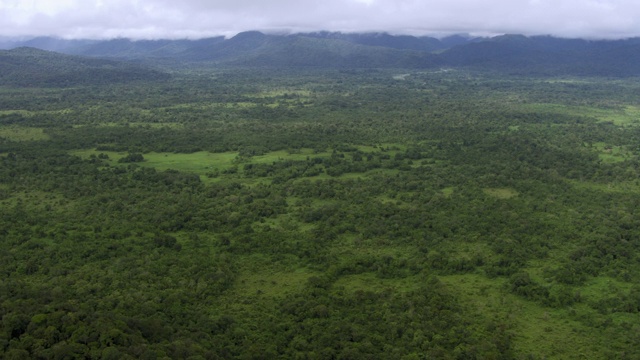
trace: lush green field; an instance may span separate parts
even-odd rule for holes
[[[44,133],[44,129],[40,128],[24,127],[12,125],[10,126],[5,126],[0,128],[0,137],[7,139],[11,141],[27,141],[46,140],[48,139],[48,135]]]
[[[364,70],[273,72],[256,69],[177,74],[171,81],[54,89],[0,89],[0,357],[10,359],[50,358],[323,359],[640,359],[640,213],[640,141],[638,83],[634,80],[503,77],[462,71],[426,72]]]

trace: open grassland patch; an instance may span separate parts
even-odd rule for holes
[[[60,194],[53,192],[47,192],[35,190],[28,191],[11,192],[7,198],[0,200],[0,207],[9,208],[18,206],[22,207],[26,210],[44,210],[48,211],[61,210],[68,210],[73,207],[73,203]],[[7,190],[4,187],[0,187],[0,190]]]
[[[188,154],[176,153],[159,153],[153,152],[144,154],[145,161],[139,164],[143,166],[148,166],[153,167],[159,170],[166,170],[170,169],[199,174],[203,175],[213,170],[223,170],[233,166],[233,161],[237,155],[237,152],[212,153],[202,151]]]
[[[412,206],[411,205],[403,201],[393,197],[390,197],[386,195],[381,195],[374,198],[377,200],[384,206],[385,205],[391,205],[396,206],[400,208],[409,208]]]
[[[298,268],[291,271],[285,271],[277,270],[273,271],[248,272],[240,274],[235,282],[233,289],[234,293],[242,297],[257,295],[273,297],[283,297],[289,294],[299,292],[311,277],[319,274],[306,268]]]
[[[584,106],[573,106],[549,103],[535,103],[533,104],[526,104],[520,105],[522,109],[537,113],[550,114],[560,114],[578,116],[593,118],[600,122],[609,122],[619,126],[636,126],[640,125],[640,107],[628,105],[615,108],[603,108]]]
[[[407,150],[407,145],[398,143],[383,143],[378,145],[360,145],[354,146],[359,150],[366,153],[380,152],[386,152],[391,156],[395,156],[395,154],[399,152],[403,152]]]
[[[259,164],[269,164],[278,161],[290,160],[295,161],[303,161],[309,158],[320,157],[325,158],[329,157],[331,153],[327,151],[321,152],[316,151],[312,149],[307,148],[303,148],[292,152],[292,151],[283,150],[268,152],[268,153],[251,157],[248,163]]]
[[[599,277],[592,278],[587,281],[585,285],[580,288],[580,292],[582,299],[586,302],[596,302],[610,297],[619,295],[620,292],[626,292],[630,289],[631,285],[630,283],[622,282],[613,278],[605,276],[597,276]]]
[[[556,309],[545,307],[512,294],[505,293],[503,279],[489,279],[481,275],[473,274],[451,275],[439,277],[457,295],[462,303],[481,316],[492,316],[496,326],[506,326],[513,335],[512,344],[516,354],[516,358],[553,359],[607,359],[605,339],[598,330],[593,329],[572,318],[571,309]]]
[[[614,110],[608,111],[599,118],[602,122],[610,122],[618,126],[636,126],[640,125],[640,106],[632,106],[625,106],[619,110]]]
[[[269,164],[280,161],[305,161],[315,157],[326,158],[331,157],[332,151],[320,151],[309,148],[299,148],[301,149],[271,151],[260,155],[256,155],[240,159],[238,152],[212,153],[202,151],[188,154],[180,153],[160,153],[152,152],[143,154],[148,165],[160,168],[169,168],[180,170],[179,168],[167,166],[176,164],[192,172],[208,168],[212,165],[216,167],[223,168],[233,164]],[[384,144],[379,146],[356,146],[358,150],[368,153],[373,152],[390,152],[390,157],[406,149],[397,145]],[[116,161],[120,158],[126,156],[126,152],[103,151],[92,149],[86,150],[73,150],[72,154],[87,158],[91,155],[97,155],[101,153],[107,154]],[[151,126],[155,127],[174,126],[182,126],[177,123],[131,123],[132,126]],[[104,126],[119,126],[119,123],[105,123]],[[387,169],[376,169],[376,171],[386,172]]]
[[[513,189],[507,188],[484,188],[483,191],[486,195],[494,197],[500,199],[509,199],[519,195],[519,193]]]
[[[285,98],[290,97],[294,98],[307,97],[311,96],[311,91],[307,90],[299,89],[275,88],[277,89],[271,89],[262,91],[258,93],[252,94],[246,94],[245,96],[249,97],[258,98],[268,98],[283,97]]]
[[[577,84],[588,84],[593,83],[593,81],[588,79],[570,78],[557,78],[553,79],[548,79],[543,82],[552,84],[556,83]]]
[[[234,165],[234,159],[238,156],[238,152],[212,153],[202,151],[188,154],[180,153],[162,153],[152,152],[144,154],[144,161],[136,163],[141,166],[153,167],[159,170],[166,170],[170,169],[199,174],[203,175],[213,170],[223,170]],[[111,165],[123,164],[118,162],[118,160],[127,156],[127,152],[102,151],[93,149],[88,150],[75,150],[70,153],[73,155],[79,156],[86,159],[94,155],[104,154],[108,156]]]
[[[40,128],[24,127],[22,126],[10,125],[8,126],[0,126],[0,137],[8,139],[12,141],[29,141],[48,140],[50,135],[44,133],[44,129]]]
[[[411,75],[407,73],[405,74],[397,74],[392,76],[393,79],[396,80],[405,80]]]
[[[480,241],[479,236],[475,238],[469,238],[467,243],[461,244],[457,244],[454,246],[445,245],[439,250],[450,255],[457,260],[463,260],[470,261],[475,258],[482,258],[486,262],[494,258],[495,256],[490,244]]]
[[[237,152],[212,153],[203,151],[186,154],[182,153],[162,153],[152,152],[143,154],[144,161],[134,163],[139,166],[152,167],[160,171],[171,169],[184,172],[198,174],[204,182],[215,182],[224,179],[229,179],[241,182],[247,185],[252,185],[260,183],[271,183],[272,177],[247,178],[242,175],[242,167],[248,164],[269,164],[280,161],[304,161],[309,158],[318,157],[326,158],[332,155],[329,151],[319,152],[312,149],[300,149],[295,151],[275,151],[242,159]],[[336,179],[346,180],[351,179],[360,179],[375,175],[384,175],[389,176],[397,174],[400,170],[394,169],[374,169],[363,173],[344,173],[338,176],[332,176],[324,172],[314,176],[297,178],[296,181],[314,181]],[[127,156],[128,152],[104,151],[94,149],[73,150],[69,153],[87,159],[103,154],[108,156],[107,162],[112,166],[126,166],[130,163],[122,163],[118,161]]]
[[[155,111],[179,110],[182,111],[193,111],[197,112],[208,111],[214,111],[218,109],[228,109],[245,108],[249,108],[257,106],[257,103],[252,102],[248,101],[230,101],[228,102],[216,102],[200,103],[196,104],[188,103],[178,104],[166,107],[156,109]]]
[[[32,116],[35,113],[30,111],[24,110],[0,110],[0,116],[13,115],[20,115],[24,117]]]
[[[97,156],[101,154],[106,154],[109,158],[109,162],[113,163],[115,164],[119,158],[126,156],[126,152],[104,151],[92,149],[85,149],[81,150],[73,150],[69,152],[71,155],[78,156],[84,159],[88,159],[92,156]]]
[[[598,154],[600,160],[601,160],[606,163],[613,163],[625,161],[625,157],[619,152],[614,152],[613,150],[610,152],[603,152]]]
[[[345,257],[345,260],[350,260],[362,256],[369,256],[374,258],[389,257],[395,259],[407,259],[416,255],[416,249],[412,246],[402,246],[393,244],[391,240],[384,238],[376,238],[364,239],[357,235],[344,235],[340,237],[340,244],[332,247],[331,252],[338,257]]]
[[[151,122],[102,122],[96,125],[94,123],[90,126],[107,127],[133,127],[131,128],[138,127],[156,129],[166,128],[173,129],[179,129],[184,127],[184,124],[179,123],[175,122],[165,122],[161,123]],[[83,124],[77,124],[72,126],[75,128],[80,128],[88,125]]]
[[[401,171],[397,169],[374,169],[365,172],[349,173],[344,173],[338,176],[334,176],[330,175],[325,172],[315,176],[303,177],[295,179],[295,181],[313,181],[336,180],[356,180],[360,179],[362,180],[373,176],[377,176],[381,175],[386,176],[394,176]]]
[[[625,160],[634,155],[623,146],[615,146],[609,145],[603,142],[597,142],[592,144],[592,146],[598,153],[599,158],[606,163],[610,163],[621,162]]]
[[[367,273],[344,275],[336,280],[333,286],[333,290],[344,291],[352,294],[358,292],[379,292],[384,291],[405,292],[419,289],[423,280],[424,282],[423,275],[420,274],[408,277],[397,279],[399,278],[382,278],[371,272],[365,272]]]
[[[257,104],[252,102],[225,102],[223,103],[216,103],[212,104],[214,109],[215,108],[223,108],[227,109],[240,108],[248,108],[257,106]]]
[[[441,192],[445,197],[449,197],[454,193],[455,189],[454,187],[446,187],[442,189]]]
[[[295,215],[289,214],[280,214],[276,216],[265,219],[259,222],[254,223],[254,225],[264,225],[279,229],[286,231],[309,231],[313,229],[314,225],[309,223],[305,223],[297,220]]]

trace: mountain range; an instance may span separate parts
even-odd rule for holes
[[[0,48],[15,50],[0,52],[0,81],[4,82],[16,72],[15,80],[29,72],[29,66],[36,66],[34,50],[29,51],[24,48],[47,50],[39,55],[53,57],[53,52],[67,54],[52,63],[67,62],[84,65],[87,71],[99,71],[115,70],[125,77],[128,71],[144,77],[159,77],[149,69],[143,70],[144,66],[153,65],[166,67],[183,66],[303,67],[326,68],[407,68],[416,69],[439,68],[463,68],[493,71],[517,75],[558,75],[623,77],[640,75],[640,38],[620,40],[599,40],[567,39],[544,36],[505,35],[487,38],[477,38],[461,35],[447,37],[442,39],[380,33],[351,34],[330,32],[278,35],[249,31],[230,38],[216,37],[197,40],[136,40],[124,39],[98,40],[69,40],[43,37],[25,40],[0,39]],[[55,76],[66,76],[64,71],[55,71],[53,67],[49,77],[56,81]],[[16,58],[27,55],[23,68],[15,67],[21,62]],[[89,58],[104,63],[90,63]],[[51,59],[39,62],[50,65]],[[107,67],[105,61],[112,61]]]
[[[43,86],[62,87],[80,85],[93,85],[109,83],[121,83],[140,80],[147,81],[166,79],[170,77],[167,73],[138,64],[130,62],[70,55],[47,51],[29,47],[21,47],[14,49],[0,52],[0,85],[6,85],[22,87]]]

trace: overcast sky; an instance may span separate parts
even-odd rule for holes
[[[616,38],[640,36],[640,0],[319,0],[315,1],[307,0],[0,0],[0,36],[34,36],[45,35],[69,38],[104,38],[121,37],[153,39],[162,38],[198,38],[216,35],[230,36],[246,30],[307,32],[321,30],[350,32],[381,31],[397,34],[428,35],[435,34],[468,33],[480,35],[515,33],[530,35],[545,34],[565,37]]]

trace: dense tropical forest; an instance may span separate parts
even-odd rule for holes
[[[107,63],[64,63],[86,75],[99,68],[102,80],[61,83],[50,71],[23,84],[7,74],[0,91],[0,358],[13,359],[640,359],[640,160],[640,85],[635,78],[555,77],[507,75],[466,69],[361,69],[187,68],[167,73]]]

